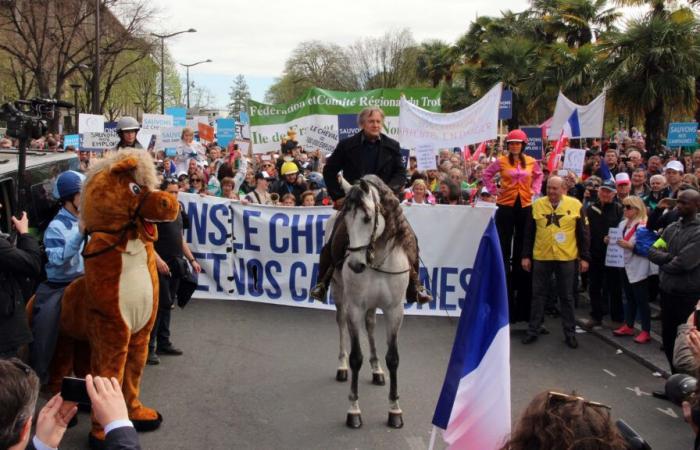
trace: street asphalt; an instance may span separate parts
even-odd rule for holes
[[[158,431],[140,434],[142,448],[150,449],[427,449],[432,428],[431,420],[445,373],[457,324],[457,318],[406,317],[399,340],[399,392],[406,425],[401,430],[387,428],[388,386],[373,387],[366,354],[359,389],[364,426],[358,430],[348,429],[345,425],[349,384],[335,381],[338,348],[335,315],[330,312],[233,301],[194,300],[186,309],[173,312],[172,341],[186,353],[180,357],[162,356],[160,366],[146,366],[141,397],[144,403],[159,410],[164,417],[164,423]],[[575,391],[588,399],[610,405],[613,418],[622,418],[646,438],[654,450],[692,449],[693,436],[678,407],[650,396],[651,391],[663,387],[663,380],[653,375],[652,370],[592,334],[578,334],[580,348],[572,350],[565,346],[558,319],[548,318],[546,324],[551,333],[528,347],[519,343],[525,329],[521,325],[511,328],[511,371],[512,415],[514,422],[534,395],[544,390]],[[80,412],[78,426],[67,431],[61,449],[87,449],[88,415]],[[381,317],[376,332],[381,361],[386,348]],[[445,447],[438,439],[437,449]]]

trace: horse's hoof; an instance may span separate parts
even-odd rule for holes
[[[346,369],[338,369],[336,375],[336,381],[340,382],[344,382],[347,381],[348,377],[348,370]]]
[[[346,425],[350,428],[357,429],[361,427],[362,427],[362,422],[361,415],[358,413],[348,413],[346,419]]]
[[[404,423],[402,417],[402,413],[389,412],[387,425],[392,428],[398,429],[403,427]]]
[[[379,386],[384,386],[385,384],[385,375],[382,373],[373,373],[372,376],[372,384]]]

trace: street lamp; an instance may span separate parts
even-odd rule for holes
[[[79,84],[70,84],[70,86],[73,90],[74,96],[74,107],[75,121],[75,125],[74,129],[76,134],[78,131],[79,108],[78,101],[78,90],[83,86]]]
[[[191,33],[197,31],[193,28],[169,34],[162,34],[150,33],[151,35],[160,39],[161,41],[161,59],[160,63],[161,67],[161,114],[164,114],[164,98],[165,94],[164,89],[164,43],[165,39],[184,33]]]
[[[95,56],[93,68],[92,93],[92,114],[100,114],[100,33],[100,0],[95,0]]]
[[[189,64],[180,64],[186,68],[186,81],[187,87],[186,91],[187,101],[187,108],[189,112],[190,106],[190,92],[189,71],[190,67],[191,67],[204,63],[214,62],[210,59],[208,59]]]

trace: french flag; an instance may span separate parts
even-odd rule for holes
[[[581,136],[581,128],[579,118],[578,110],[575,108],[572,113],[564,124],[562,129],[566,137],[573,138],[577,138]]]
[[[468,289],[466,300],[462,310],[452,351],[444,382],[432,422],[434,426],[443,429],[443,439],[451,449],[495,450],[504,444],[511,430],[510,369],[510,344],[508,302],[504,266],[495,224],[492,219],[481,240]],[[434,427],[430,447],[434,445],[435,431]]]

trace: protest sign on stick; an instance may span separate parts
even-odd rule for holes
[[[433,146],[429,144],[424,144],[416,147],[415,149],[417,164],[418,171],[433,170],[437,169],[436,161],[435,156],[435,150]]]
[[[583,173],[583,168],[585,161],[585,155],[586,151],[581,149],[568,148],[565,152],[564,159],[563,169],[574,172],[577,177],[581,177]]]

